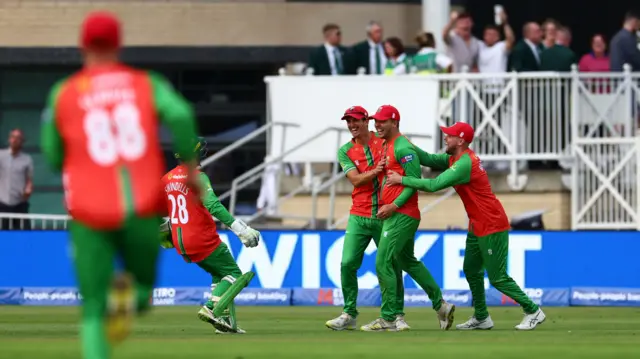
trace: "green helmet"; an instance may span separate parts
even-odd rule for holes
[[[208,152],[206,139],[202,137],[197,137],[195,141],[195,144],[193,150],[194,153],[198,154],[198,158],[202,159],[206,157]],[[175,153],[174,155],[176,159],[180,159],[181,158],[179,154]]]

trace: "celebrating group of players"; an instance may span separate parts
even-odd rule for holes
[[[41,147],[52,167],[62,171],[66,206],[72,218],[70,230],[79,290],[83,297],[81,335],[83,359],[108,359],[112,344],[128,336],[133,315],[143,313],[150,307],[159,250],[157,229],[160,225],[162,247],[176,249],[186,262],[195,263],[213,277],[211,299],[198,311],[198,317],[216,328],[217,332],[245,333],[237,326],[233,299],[253,278],[253,272],[242,274],[225,244],[220,241],[212,215],[230,228],[246,247],[257,247],[261,234],[230,214],[216,197],[206,175],[199,172],[199,159],[206,154],[206,142],[196,137],[194,116],[190,104],[159,75],[134,69],[119,63],[121,39],[120,23],[114,15],[100,12],[90,14],[83,22],[80,39],[84,68],[52,87],[43,116]],[[446,134],[447,154],[427,154],[399,133],[400,113],[392,106],[384,105],[372,117],[360,106],[349,107],[343,117],[355,138],[340,149],[338,156],[346,176],[354,185],[352,210],[347,229],[342,260],[342,286],[345,300],[344,313],[325,324],[335,330],[356,328],[357,272],[371,238],[378,247],[376,269],[382,293],[381,317],[361,328],[366,331],[397,331],[410,329],[404,319],[404,292],[402,271],[407,272],[430,296],[442,329],[450,329],[456,307],[443,300],[441,290],[425,266],[414,254],[414,236],[421,220],[416,190],[432,192],[454,185],[471,219],[463,268],[473,295],[475,315],[457,329],[490,329],[493,325],[484,300],[484,268],[493,286],[522,305],[526,315],[516,329],[531,330],[544,321],[545,316],[506,273],[509,223],[501,205],[492,192],[486,175],[477,156],[468,147],[473,138],[473,129],[463,122],[441,130]],[[158,136],[160,122],[172,131],[179,165],[163,176],[164,162]],[[420,164],[445,171],[435,179],[421,179]],[[113,277],[115,255],[122,257],[124,271]],[[375,120],[377,135],[368,131],[369,118]]]
[[[521,305],[525,314],[523,320],[515,328],[519,330],[531,330],[545,321],[545,314],[521,289],[507,273],[507,260],[510,224],[502,206],[492,191],[488,178],[479,158],[469,147],[474,137],[474,129],[469,125],[460,121],[449,127],[441,127],[446,145],[446,154],[429,154],[414,145],[399,132],[400,112],[392,105],[382,105],[371,117],[362,106],[351,106],[342,116],[354,138],[338,150],[338,159],[345,174],[354,187],[352,195],[353,202],[345,236],[341,266],[341,282],[344,300],[343,314],[325,323],[332,330],[352,330],[356,328],[358,287],[357,272],[362,262],[365,250],[372,238],[377,246],[376,269],[382,295],[381,316],[360,329],[364,331],[402,331],[410,329],[404,317],[404,292],[402,271],[408,273],[428,295],[437,314],[441,329],[447,330],[453,325],[455,306],[442,298],[442,293],[426,266],[414,256],[414,238],[420,222],[417,191],[434,192],[453,186],[463,202],[469,221],[463,269],[472,293],[474,315],[467,321],[456,326],[457,330],[491,329],[494,325],[488,312],[485,299],[484,274],[486,269],[492,286]],[[421,179],[421,165],[444,171],[434,179]],[[369,120],[374,120],[377,133],[369,132]]]

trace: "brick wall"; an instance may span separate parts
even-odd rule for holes
[[[344,43],[348,45],[364,39],[364,27],[372,19],[381,21],[385,27],[385,36],[399,36],[409,42],[421,25],[420,5],[380,4],[333,4],[286,3],[282,0],[238,1],[156,0],[136,1],[114,0],[92,1],[69,0],[65,1],[49,0],[1,0],[0,5],[0,45],[5,46],[76,46],[78,37],[78,29],[82,18],[89,10],[106,9],[119,14],[124,22],[126,44],[156,46],[169,45],[224,46],[315,45],[322,42],[321,29],[326,22],[335,22],[342,26]]]

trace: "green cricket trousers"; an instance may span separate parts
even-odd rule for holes
[[[243,275],[241,271],[230,252],[228,246],[224,243],[220,243],[218,247],[207,257],[196,264],[212,276],[212,297],[207,301],[206,305],[209,309],[213,309],[214,301],[218,301],[219,299],[235,281],[237,279]]]
[[[108,231],[96,230],[76,221],[70,223],[71,242],[77,281],[82,298],[82,325],[80,334],[84,359],[105,359],[109,357],[110,350],[105,331],[105,317],[107,306],[107,300],[114,270],[114,261],[118,255],[122,259],[124,270],[132,275],[135,282],[137,309],[143,311],[149,308],[156,275],[156,264],[159,251],[158,228],[162,220],[156,216],[144,218],[133,217],[127,220],[121,229]]]
[[[365,251],[371,240],[378,246],[383,225],[382,220],[355,215],[350,215],[347,225],[343,246],[341,266],[341,283],[344,301],[344,307],[343,311],[355,318],[358,316],[357,306],[358,288],[357,271],[361,267]],[[398,289],[396,293],[396,299],[394,316],[400,315],[404,315],[404,288],[402,275],[402,271],[398,269],[393,273],[398,284]]]
[[[484,272],[486,268],[490,284],[499,291],[511,298],[523,307],[524,311],[528,314],[536,312],[538,307],[522,290],[517,284],[507,273],[507,262],[509,242],[509,236],[508,231],[502,231],[484,236],[478,237],[471,233],[467,235],[463,269],[472,294],[475,318],[479,320],[485,320],[489,315],[486,303],[484,283]]]
[[[419,225],[419,220],[398,212],[384,220],[376,261],[376,269],[380,284],[382,297],[381,318],[390,321],[394,320],[397,309],[397,294],[400,287],[396,275],[397,271],[406,271],[427,294],[431,301],[434,310],[439,310],[442,300],[442,293],[434,278],[423,263],[415,257],[414,248],[415,234]]]

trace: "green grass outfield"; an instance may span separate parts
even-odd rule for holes
[[[196,319],[197,307],[156,307],[151,314],[138,320],[132,337],[114,350],[113,358],[128,359],[169,359],[196,358],[219,359],[227,358],[238,359],[267,358],[271,359],[348,358],[488,358],[584,359],[640,358],[640,308],[544,308],[548,320],[533,332],[515,332],[512,327],[522,318],[519,308],[491,308],[491,313],[496,326],[490,331],[461,332],[453,330],[446,332],[440,331],[433,311],[427,308],[407,308],[407,320],[413,330],[397,333],[333,332],[324,327],[325,321],[339,314],[340,307],[238,307],[239,324],[247,331],[246,335],[214,335],[212,327]],[[78,309],[74,307],[16,307],[0,306],[0,358],[59,359],[80,358],[77,336]],[[376,318],[377,308],[364,308],[359,318],[360,325]],[[458,308],[456,323],[464,322],[471,313],[470,308]]]

